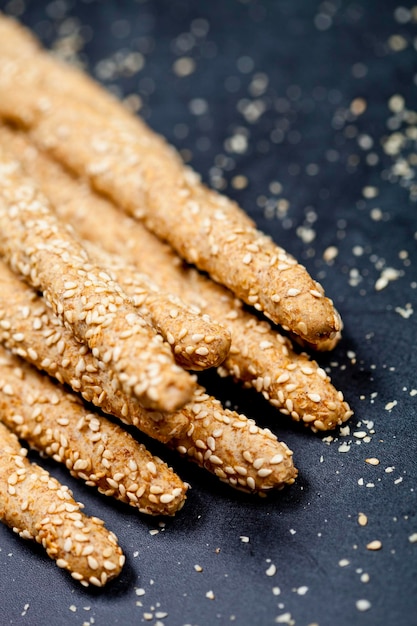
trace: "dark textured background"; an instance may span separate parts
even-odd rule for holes
[[[59,625],[162,624],[169,626],[256,625],[291,624],[298,626],[411,626],[417,624],[417,544],[410,539],[417,531],[416,502],[417,313],[417,186],[414,180],[417,94],[417,12],[410,1],[362,0],[206,1],[41,1],[0,0],[0,7],[34,28],[45,43],[85,63],[88,69],[124,97],[139,94],[140,112],[154,129],[166,135],[208,182],[238,200],[263,229],[302,261],[332,296],[346,323],[343,341],[333,353],[319,358],[356,412],[348,432],[321,438],[291,424],[257,396],[210,374],[202,379],[222,400],[274,430],[292,448],[300,475],[296,485],[265,501],[235,493],[198,469],[151,444],[193,486],[183,512],[163,525],[100,496],[76,482],[50,461],[41,461],[55,475],[70,485],[89,513],[99,515],[118,536],[128,560],[121,577],[102,591],[81,589],[46,557],[41,549],[21,540],[5,527],[0,527],[0,620],[2,624]],[[402,143],[396,154],[387,154],[383,141],[395,131]],[[385,268],[397,270],[396,279],[374,288]],[[369,611],[359,611],[355,603],[362,598],[372,603]],[[368,541],[381,540],[381,551],[366,550]],[[368,515],[368,525],[358,525],[359,511]],[[274,577],[265,575],[270,563],[277,565]],[[376,467],[364,462],[369,456],[380,459]],[[185,66],[192,72],[182,77],[177,69]],[[359,431],[368,433],[365,441],[353,435]],[[214,600],[205,596],[212,589]]]

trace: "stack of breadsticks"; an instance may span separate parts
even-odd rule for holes
[[[29,34],[14,21],[0,16],[0,340],[0,418],[5,447],[0,458],[0,517],[22,535],[40,540],[50,555],[84,584],[103,584],[119,571],[113,557],[120,550],[112,537],[112,559],[87,558],[69,529],[56,525],[47,533],[34,503],[38,489],[48,520],[56,516],[56,493],[70,493],[27,464],[14,436],[65,465],[73,475],[150,515],[172,515],[184,505],[187,487],[161,459],[154,456],[120,425],[111,420],[111,415],[184,455],[235,488],[262,495],[294,482],[297,473],[292,461],[292,452],[269,430],[258,427],[255,421],[225,408],[199,385],[194,372],[215,366],[222,377],[228,375],[259,392],[282,413],[318,432],[333,429],[353,414],[326,374],[306,353],[297,352],[279,330],[243,305],[252,306],[305,345],[318,350],[332,349],[340,337],[341,319],[322,289],[290,255],[259,231],[235,203],[205,188],[168,145],[88,77],[50,57]],[[32,484],[33,498],[28,500],[28,484]],[[54,484],[48,497],[48,480]]]

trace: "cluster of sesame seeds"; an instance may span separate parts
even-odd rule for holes
[[[222,409],[220,402],[209,396],[202,389],[195,395],[193,404],[186,408],[191,412],[190,427],[183,437],[174,439],[170,444],[176,448],[179,453],[191,459],[214,474],[221,480],[240,490],[258,493],[263,496],[269,489],[280,489],[286,484],[293,484],[297,473],[292,462],[292,453],[284,443],[279,442],[274,434],[268,429],[261,429],[254,421],[228,409]]]
[[[3,421],[33,447],[52,457],[56,461],[64,464],[71,473],[106,495],[114,497],[135,507],[141,512],[153,515],[172,515],[184,505],[186,487],[173,471],[157,457],[153,457],[142,444],[137,443],[130,434],[115,424],[97,415],[88,413],[80,402],[14,357],[8,357],[2,348],[2,372],[0,380],[0,389],[5,395]]]
[[[94,246],[86,243],[87,250],[91,251],[91,256],[109,268],[112,276],[122,287],[138,309],[141,315],[161,333],[171,347],[177,363],[186,369],[197,370],[214,367],[223,361],[230,347],[230,337],[224,327],[211,321],[208,315],[202,315],[200,310],[187,306],[177,297],[159,289],[150,279],[147,275],[140,274],[134,266],[130,266],[121,258],[108,254]]]
[[[272,329],[268,323],[258,321],[241,311],[237,311],[238,317],[228,321],[232,337],[232,344],[235,348],[218,370],[221,376],[232,375],[235,379],[244,381],[246,386],[252,386],[285,415],[289,415],[294,421],[301,421],[315,431],[332,430],[350,418],[353,412],[343,398],[342,393],[334,388],[327,373],[305,354],[296,354],[289,341]],[[243,350],[238,350],[236,346],[242,346]],[[250,364],[246,361],[250,354]]]
[[[66,486],[62,485],[45,470],[38,466],[30,463],[26,458],[26,451],[20,448],[17,438],[8,431],[4,425],[0,424],[0,437],[1,441],[0,456],[1,473],[0,480],[0,498],[2,502],[2,520],[24,539],[31,539],[41,543],[49,556],[56,561],[58,567],[69,570],[72,577],[86,587],[90,584],[100,587],[119,574],[125,559],[114,534],[105,529],[102,521],[94,517],[88,518],[81,511],[81,506],[73,499],[71,491]]]
[[[20,176],[13,177],[2,176],[2,232],[8,236],[2,239],[2,251],[15,271],[24,276],[35,287],[42,286],[46,297],[52,305],[57,315],[62,317],[64,324],[91,347],[94,355],[102,359],[104,363],[111,363],[126,393],[137,396],[145,406],[163,410],[173,410],[184,404],[192,392],[193,382],[186,372],[174,364],[171,352],[161,339],[137,314],[135,309],[120,289],[103,270],[90,264],[85,251],[76,242],[67,229],[59,224],[50,211],[44,198]],[[2,155],[3,161],[7,162],[7,157]]]
[[[0,265],[0,336],[5,345],[14,353],[28,361],[81,394],[85,400],[118,417],[126,423],[132,424],[152,437],[164,441],[187,428],[188,420],[179,412],[167,414],[145,411],[137,399],[122,392],[120,384],[111,369],[93,355],[84,344],[79,343],[74,337],[72,332],[63,325],[46,304],[31,288],[17,278],[2,261]]]

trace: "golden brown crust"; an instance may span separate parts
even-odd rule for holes
[[[180,435],[188,429],[188,420],[185,415],[179,412],[167,414],[144,409],[137,399],[123,392],[117,379],[112,372],[103,362],[96,359],[86,345],[77,342],[71,331],[64,326],[43,299],[29,286],[21,280],[0,258],[0,341],[10,350],[49,375],[66,384],[85,399],[104,411],[117,417],[125,423],[133,425],[149,436],[163,442]]]
[[[185,167],[174,150],[140,121],[127,113],[122,106],[95,87],[89,87],[85,75],[80,80],[80,89],[69,93],[56,82],[43,78],[51,66],[51,59],[43,52],[34,53],[29,69],[25,60],[8,55],[7,45],[3,51],[4,67],[0,74],[0,113],[28,128],[34,141],[71,169],[87,177],[96,189],[106,194],[129,214],[144,221],[148,228],[170,243],[184,259],[210,274],[215,280],[224,284],[243,300],[263,312],[273,321],[313,344],[333,339],[340,330],[340,318],[321,288],[295,260],[269,238],[255,229],[252,222],[235,203],[203,186],[194,172]],[[95,92],[94,106],[82,94]],[[71,69],[69,80],[76,82],[76,72]],[[59,65],[59,72],[65,77],[65,69]]]
[[[212,321],[208,315],[201,315],[199,310],[186,305],[179,297],[162,290],[147,276],[138,272],[137,268],[129,264],[119,256],[106,252],[102,248],[87,241],[82,241],[83,245],[92,259],[105,268],[109,274],[123,289],[132,300],[139,312],[164,338],[170,345],[177,363],[186,369],[197,371],[219,366],[225,359],[230,349],[230,333],[222,326]]]
[[[113,281],[103,269],[91,262],[86,252],[67,227],[59,222],[50,209],[47,199],[36,189],[31,180],[23,176],[18,163],[9,157],[6,150],[0,149],[0,251],[11,267],[33,286],[41,289],[55,312],[80,340],[86,343],[94,354],[110,366],[114,371],[126,393],[135,395],[144,406],[155,410],[172,411],[182,406],[191,397],[195,384],[194,379],[175,363],[169,347],[156,332],[138,314],[135,308],[118,284]]]
[[[288,448],[277,440],[268,430],[259,429],[253,421],[223,408],[218,400],[207,395],[202,387],[197,387],[192,401],[175,414],[157,414],[142,409],[130,401],[126,401],[122,395],[111,396],[111,382],[107,384],[108,393],[102,394],[107,380],[105,368],[100,368],[92,354],[84,349],[80,357],[77,342],[66,329],[53,320],[53,314],[40,297],[0,262],[0,339],[9,349],[61,381],[70,384],[85,397],[109,408],[116,407],[121,419],[135,424],[149,434],[185,454],[213,473],[224,479],[221,469],[204,455],[200,457],[201,449],[211,450],[213,435],[216,440],[216,455],[225,467],[246,467],[247,477],[252,477],[255,482],[249,481],[247,491],[261,492],[271,488],[279,488],[285,483],[291,484],[296,474]],[[269,458],[282,456],[280,462],[275,464],[273,473],[263,482],[242,456],[245,449],[249,450],[253,458],[259,458],[267,449]],[[238,484],[232,472],[228,477],[230,485],[242,489],[242,479]],[[120,415],[120,403],[132,412]],[[215,434],[221,429],[221,434]]]
[[[194,400],[185,408],[190,414],[190,427],[186,434],[170,441],[169,445],[234,488],[263,496],[272,489],[280,489],[295,482],[297,471],[293,464],[292,451],[269,430],[258,427],[255,421],[233,411],[223,408],[218,400],[206,394],[204,388],[199,388],[194,395]]]
[[[173,251],[151,234],[140,224],[127,217],[122,217],[111,203],[91,191],[86,185],[70,176],[57,164],[41,153],[22,135],[0,126],[0,144],[5,143],[21,160],[25,168],[50,197],[60,218],[73,224],[80,235],[122,257],[127,263],[135,265],[142,273],[152,268],[159,268],[152,276],[161,288],[176,293],[186,302],[217,320],[221,320],[230,332],[232,339],[232,347],[220,370],[221,375],[229,375],[262,393],[271,404],[314,429],[326,430],[335,428],[351,416],[352,412],[340,393],[336,390],[323,370],[305,354],[296,353],[289,342],[266,322],[262,322],[248,312],[228,290],[206,278],[190,267],[185,267]]]
[[[49,557],[55,560],[58,566],[70,572],[73,578],[86,587],[90,584],[100,587],[119,575],[124,563],[124,557],[115,535],[104,528],[104,522],[95,517],[88,517],[82,512],[80,504],[75,501],[70,490],[37,465],[28,461],[26,457],[26,451],[22,449],[16,436],[0,423],[0,519],[23,538],[35,540],[44,547]]]
[[[102,416],[89,412],[79,399],[20,359],[0,347],[0,420],[32,447],[66,466],[71,474],[104,493],[139,509],[141,513],[152,515],[174,515],[185,503],[186,487],[177,475],[160,459],[152,455],[143,444],[138,443],[126,430]]]

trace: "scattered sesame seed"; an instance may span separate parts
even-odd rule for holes
[[[286,612],[277,616],[275,619],[275,622],[281,624],[286,624],[289,626],[295,626],[295,621],[294,621],[290,612]]]
[[[338,256],[339,252],[338,248],[335,246],[329,246],[323,253],[323,259],[328,263],[332,261]]]
[[[145,595],[145,589],[141,588],[135,588],[135,593],[137,596],[141,596]]]
[[[301,596],[303,596],[307,594],[309,588],[306,586],[302,586],[297,589],[296,588],[296,593]]]
[[[271,576],[270,577],[275,575],[277,570],[276,571],[276,566],[273,564],[271,564],[265,572],[267,576]]]
[[[376,457],[373,457],[365,459],[365,462],[368,464],[375,466],[379,465],[380,462],[379,459],[375,458]]]
[[[368,600],[364,599],[359,599],[356,603],[356,607],[358,610],[359,611],[363,612],[368,610],[371,608],[371,604]]]
[[[363,513],[359,513],[358,518],[358,522],[360,526],[366,526],[368,522],[368,520],[367,516]]]

